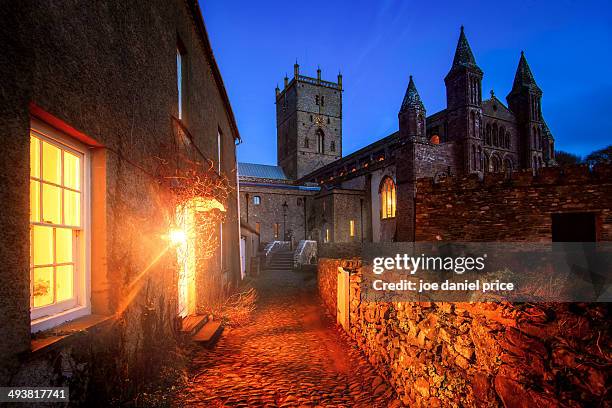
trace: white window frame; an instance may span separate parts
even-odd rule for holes
[[[79,155],[81,159],[81,178],[82,182],[81,199],[81,232],[77,247],[74,252],[75,260],[74,286],[75,294],[75,300],[71,307],[66,309],[66,301],[59,304],[40,307],[35,309],[31,306],[31,333],[51,328],[79,317],[91,314],[91,270],[90,266],[91,240],[91,202],[90,198],[91,184],[91,157],[87,146],[40,121],[32,119],[30,129],[30,133],[41,139],[62,149]],[[30,302],[32,298],[32,287],[30,283]],[[28,144],[31,137],[29,133]]]

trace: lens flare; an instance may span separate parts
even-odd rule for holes
[[[187,235],[186,235],[185,231],[178,229],[175,229],[171,230],[168,236],[169,240],[173,245],[177,245],[185,243],[187,239]]]

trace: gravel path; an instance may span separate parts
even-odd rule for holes
[[[400,407],[389,385],[379,377],[361,353],[353,347],[345,334],[340,331],[325,313],[317,295],[315,276],[294,272],[274,272],[268,271],[254,283],[259,295],[258,306],[251,323],[246,326],[226,331],[213,349],[197,348],[193,350],[189,375],[190,381],[187,389],[177,406],[222,407]]]

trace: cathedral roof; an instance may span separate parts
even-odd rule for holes
[[[289,180],[280,166],[267,165],[261,164],[248,163],[238,162],[238,175],[244,177],[251,177],[268,179]]]
[[[540,92],[542,91],[537,85],[534,78],[526,59],[523,51],[521,51],[521,55],[515,76],[512,89],[511,94],[519,91],[522,89],[526,88]]]
[[[464,28],[462,25],[459,37],[451,69],[451,72],[461,67],[470,68],[481,71],[477,65],[473,54],[464,32]]]
[[[419,95],[414,82],[411,74],[407,89],[400,109],[400,113],[415,108],[419,109],[424,110],[424,106]]]

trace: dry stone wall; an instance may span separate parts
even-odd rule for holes
[[[331,313],[336,314],[336,285],[337,267],[351,269],[350,300],[350,336],[378,370],[392,385],[404,404],[413,407],[560,407],[605,406],[610,397],[607,387],[612,360],[610,353],[609,306],[605,304],[546,304],[397,302],[377,303],[362,301],[360,288],[361,274],[359,262],[334,259],[320,259],[318,280],[321,297]]]

